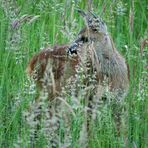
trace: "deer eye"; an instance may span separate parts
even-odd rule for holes
[[[84,44],[84,42],[88,42],[88,37],[82,36],[81,39],[83,42]]]
[[[93,28],[91,29],[95,32],[99,31],[97,30],[99,29]]]

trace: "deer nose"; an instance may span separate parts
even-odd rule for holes
[[[79,44],[75,43],[73,44],[67,49],[67,53],[68,55],[77,54],[77,51],[78,45]]]

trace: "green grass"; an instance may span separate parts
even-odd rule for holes
[[[25,71],[27,63],[33,54],[39,51],[41,47],[46,47],[48,44],[53,45],[57,43],[60,44],[70,43],[83,25],[83,19],[76,13],[75,8],[79,7],[83,9],[87,9],[87,2],[82,1],[50,0],[52,1],[44,0],[31,1],[21,0],[17,0],[17,7],[13,3],[8,3],[8,7],[6,9],[6,5],[0,5],[0,147],[31,147],[29,143],[30,139],[30,127],[26,122],[22,114],[29,108],[29,104],[33,102],[35,94],[33,92],[29,92],[29,85],[30,83],[26,75]],[[124,147],[124,139],[126,136],[126,143],[128,147],[144,148],[148,147],[148,84],[147,76],[148,78],[147,68],[148,46],[141,50],[140,49],[140,42],[144,39],[148,38],[148,26],[147,17],[148,5],[146,0],[138,1],[140,0],[133,0],[133,5],[131,1],[126,1],[112,2],[108,1],[104,2],[99,0],[94,0],[92,5],[94,10],[98,14],[102,12],[102,8],[105,6],[104,12],[102,17],[107,23],[108,29],[113,38],[114,41],[117,48],[123,55],[125,57],[130,68],[130,87],[128,95],[125,100],[126,115],[123,119],[124,124],[125,124],[120,137],[115,137],[114,126],[111,115],[110,109],[103,109],[104,114],[101,121],[99,119],[93,123],[92,122],[91,135],[89,140],[89,144],[91,148]],[[71,147],[79,147],[77,142],[79,135],[80,129],[84,116],[78,109],[75,113],[77,117],[73,117],[70,130],[71,136]],[[19,29],[20,33],[15,38],[10,39],[17,31],[17,29],[10,29],[10,20],[11,22],[10,14],[14,20],[15,19],[20,17],[25,14],[32,15],[39,15],[40,17],[30,24],[23,22]],[[40,137],[36,142],[36,147],[47,147],[47,141],[42,133],[40,133]],[[133,6],[133,31],[130,31],[130,26],[129,22],[130,10]],[[61,142],[66,128],[61,122],[60,126],[59,135]],[[16,16],[11,13],[18,7],[20,9],[20,13]],[[15,9],[11,10],[10,6],[14,6]],[[2,4],[6,1],[1,0]],[[17,42],[12,42],[12,39],[13,39]]]

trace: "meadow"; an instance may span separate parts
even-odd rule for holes
[[[28,77],[26,73],[26,68],[30,58],[44,47],[50,45],[71,43],[84,24],[83,20],[77,13],[76,8],[80,8],[86,10],[91,7],[95,13],[101,16],[107,25],[116,47],[125,58],[130,67],[130,88],[124,102],[124,106],[125,110],[122,119],[122,128],[120,136],[116,138],[114,123],[111,116],[111,108],[106,105],[102,107],[98,118],[91,125],[91,135],[88,142],[90,148],[126,147],[137,148],[144,148],[148,147],[148,64],[148,20],[148,5],[147,0],[134,0],[128,1],[122,0],[116,1],[93,0],[90,6],[91,0],[86,1],[80,0],[35,0],[0,0],[0,148],[9,148],[48,147],[52,147],[49,143],[49,135],[50,131],[47,118],[43,116],[41,127],[39,134],[39,138],[32,137],[35,122],[32,120],[35,115],[35,110],[37,105],[35,101],[36,92],[35,85]],[[66,147],[79,148],[78,140],[81,129],[84,116],[82,109],[84,106],[69,96],[65,92],[63,100],[68,100],[68,105],[72,108],[75,115],[71,115],[71,127],[67,129],[62,119],[56,136],[60,147]],[[47,99],[44,98],[40,103],[44,106],[43,113],[46,113],[47,106],[46,105]],[[67,132],[69,135],[65,136]]]

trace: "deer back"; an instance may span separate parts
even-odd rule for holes
[[[67,79],[72,76],[75,75],[75,68],[78,63],[78,59],[77,56],[74,58],[70,59],[67,57],[67,53],[66,50],[68,47],[68,45],[64,45],[58,46],[57,45],[52,48],[49,47],[44,49],[32,57],[27,67],[27,71],[28,75],[30,75],[36,83],[38,88],[41,90],[45,88],[48,93],[50,98],[52,98],[56,95],[61,91],[61,87],[64,86]]]

